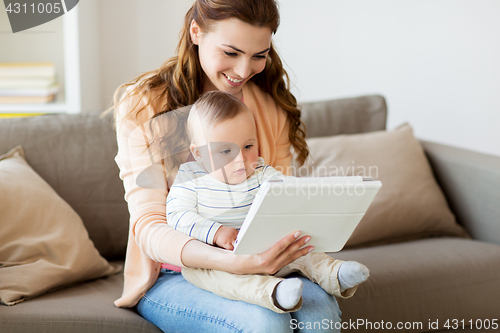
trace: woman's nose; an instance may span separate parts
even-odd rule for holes
[[[251,64],[249,59],[246,59],[242,57],[234,70],[235,72],[240,78],[245,79],[250,75],[252,71],[251,68]]]

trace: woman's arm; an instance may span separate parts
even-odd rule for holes
[[[155,261],[181,265],[181,251],[185,244],[193,238],[172,229],[166,222],[166,202],[167,190],[161,165],[155,164],[147,145],[146,122],[149,117],[149,110],[144,110],[137,122],[134,118],[125,118],[124,115],[129,112],[129,108],[134,107],[136,102],[127,100],[121,103],[117,113],[117,131],[118,153],[115,159],[120,170],[120,178],[124,181],[125,199],[127,201],[130,214],[130,233],[136,244],[133,251],[138,251]],[[154,188],[137,182],[137,177],[148,168],[149,172],[147,178],[153,180]],[[140,253],[133,253],[132,258],[139,258]],[[153,165],[160,167],[147,168]],[[131,258],[128,253],[127,259]]]
[[[220,270],[236,274],[273,274],[286,265],[303,256],[313,250],[312,246],[303,247],[310,240],[310,236],[300,237],[300,232],[295,232],[282,239],[270,249],[258,255],[236,255],[231,251],[207,245],[198,241],[191,241],[186,244],[182,252],[182,261],[185,266],[192,267],[214,269]]]

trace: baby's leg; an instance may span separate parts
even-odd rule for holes
[[[238,275],[216,270],[195,268],[182,268],[182,275],[187,281],[201,289],[211,292],[217,295],[228,299],[245,301],[245,302],[258,305],[279,313],[296,311],[301,308],[302,302],[301,292],[302,290],[302,282],[298,279],[285,279],[267,275]]]
[[[336,260],[324,253],[311,253],[296,260],[279,271],[275,276],[283,277],[293,272],[298,272],[321,286],[326,292],[332,295],[343,298],[349,298],[355,293],[357,286],[368,278],[368,269],[363,265],[359,263],[351,261],[345,262],[340,260]]]

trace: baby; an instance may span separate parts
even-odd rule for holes
[[[238,232],[262,183],[267,180],[282,179],[287,177],[264,162],[260,156],[256,128],[253,116],[247,107],[233,95],[218,91],[212,91],[201,96],[191,109],[187,123],[187,127],[191,152],[195,160],[181,165],[167,198],[167,222],[176,229],[208,244],[215,245],[231,251]],[[302,281],[297,278],[282,278],[295,271],[319,284],[328,294],[347,299],[353,295],[358,285],[368,278],[368,268],[357,262],[335,260],[324,253],[309,253],[286,266],[274,275],[238,275],[215,270],[192,268],[182,268],[182,274],[186,280],[198,287],[223,297],[259,305],[277,312],[297,311],[302,305]]]

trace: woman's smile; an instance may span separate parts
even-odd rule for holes
[[[223,75],[229,83],[230,84],[234,86],[238,86],[243,84],[245,80],[243,79],[238,79],[228,75],[224,73],[222,73]]]

